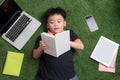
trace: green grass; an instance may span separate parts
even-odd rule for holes
[[[41,26],[31,38],[23,48],[23,49],[19,51],[13,47],[8,43],[1,38],[0,39],[0,80],[35,80],[35,76],[37,72],[38,66],[38,60],[34,60],[32,57],[32,50],[36,39],[45,28],[44,23],[42,16],[42,15],[48,8],[53,7],[60,7],[66,10],[67,12],[67,24],[66,29],[71,29],[80,37],[83,42],[85,46],[85,49],[82,51],[76,51],[74,56],[75,68],[77,74],[79,79],[82,80],[119,80],[120,72],[120,51],[118,51],[118,54],[116,64],[116,72],[115,74],[109,73],[98,72],[98,63],[90,58],[90,56],[100,36],[102,35],[120,44],[120,38],[119,40],[120,35],[119,30],[120,32],[120,7],[119,5],[120,1],[118,0],[16,0],[16,1],[20,6],[21,8],[37,19],[43,23]],[[21,71],[20,76],[18,77],[11,76],[5,75],[2,74],[3,69],[5,60],[6,58],[7,51],[23,52],[25,55]],[[93,15],[99,27],[99,30],[94,32],[90,32],[89,28],[88,28],[86,23],[83,17],[87,15]],[[1,0],[0,0],[1,3],[3,1]]]

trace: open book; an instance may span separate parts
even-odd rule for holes
[[[45,41],[48,46],[48,49],[45,49],[44,52],[55,57],[58,57],[69,50],[70,50],[70,34],[68,29],[67,31],[63,31],[65,32],[58,33],[54,35],[46,33],[45,32],[41,33],[41,37],[43,41]]]
[[[100,63],[101,63],[108,67],[114,67],[115,65],[116,58],[119,46],[120,45],[116,43],[109,39],[104,37],[105,36],[101,36],[99,40],[98,41],[98,42],[93,51],[90,57],[95,60],[99,62]]]
[[[21,69],[24,56],[24,54],[22,53],[14,52],[8,51],[5,63],[3,71],[3,75],[4,74],[15,76],[19,76],[20,75],[20,71]]]

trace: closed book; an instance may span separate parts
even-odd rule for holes
[[[98,71],[103,72],[108,72],[115,73],[115,67],[108,67],[100,63],[99,63],[98,67]]]
[[[14,52],[8,51],[7,55],[4,66],[3,73],[3,74],[15,76],[19,76],[20,74],[21,69],[24,56],[24,54],[22,53]]]

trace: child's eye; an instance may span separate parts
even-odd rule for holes
[[[48,23],[53,24],[55,23],[52,21]]]
[[[61,23],[61,21],[58,21],[58,23]]]

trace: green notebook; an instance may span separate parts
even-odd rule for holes
[[[21,68],[22,67],[23,57],[24,59],[24,54],[22,53],[14,52],[8,51],[5,63],[3,71],[3,75],[4,74],[10,75],[17,76],[19,77]]]

